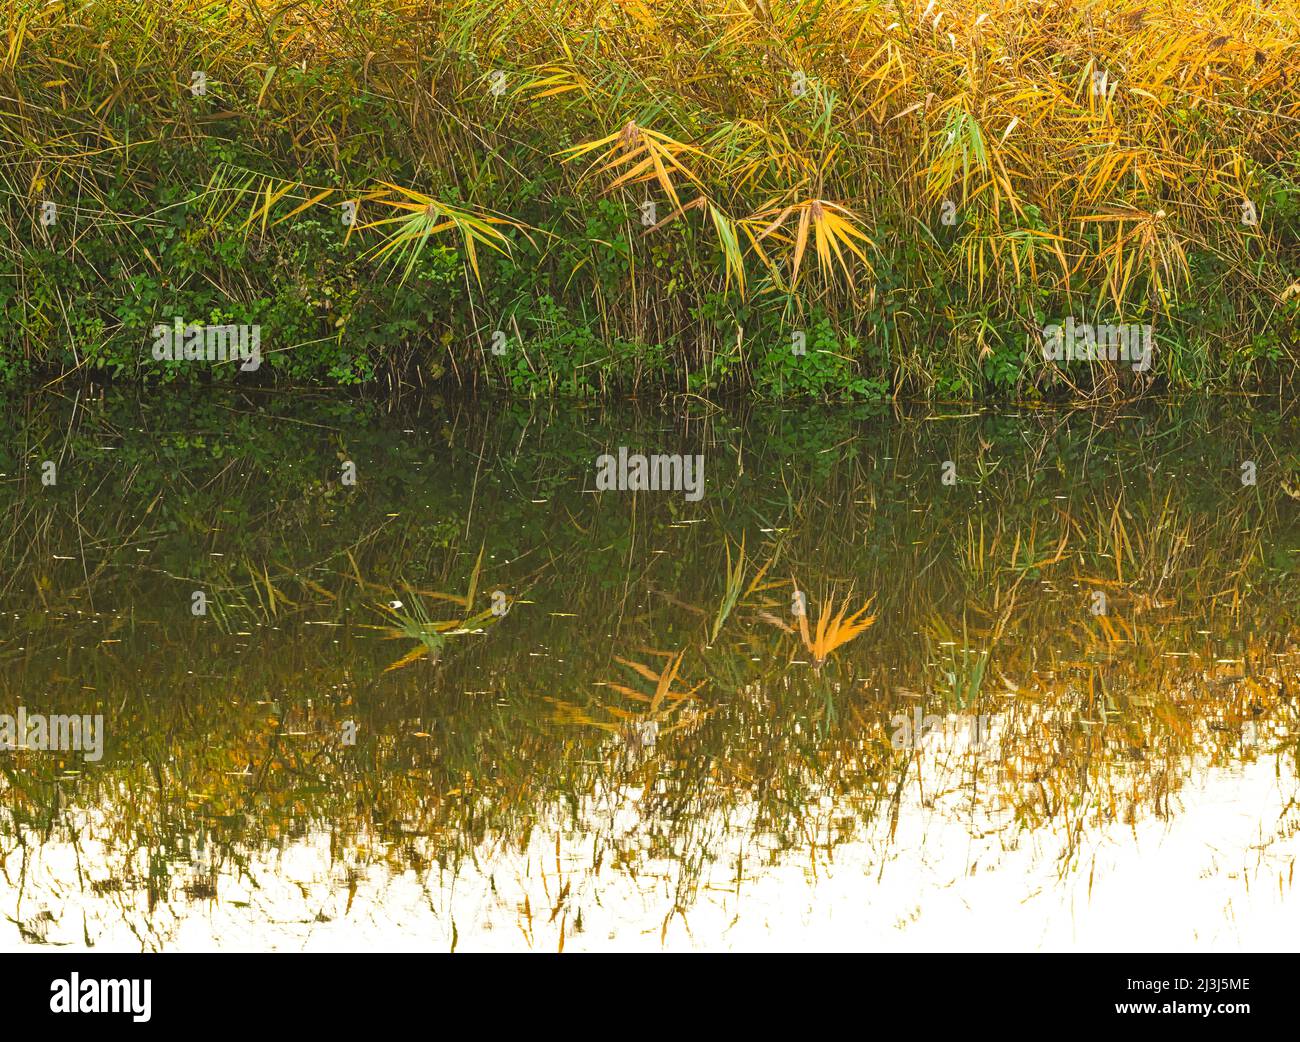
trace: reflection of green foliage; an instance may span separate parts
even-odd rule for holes
[[[1153,807],[1193,751],[1232,757],[1243,719],[1295,729],[1288,702],[1300,615],[1297,508],[1275,477],[1295,464],[1272,447],[1296,445],[1295,419],[1261,411],[1148,409],[1124,415],[1033,413],[1018,417],[883,417],[876,406],[704,415],[667,431],[660,416],[620,409],[435,409],[388,418],[366,402],[166,393],[144,405],[112,395],[89,403],[48,396],[5,405],[0,507],[8,520],[0,582],[0,711],[20,703],[106,713],[110,745],[102,764],[1,757],[0,835],[48,826],[57,791],[71,804],[113,803],[110,868],[123,886],[167,890],[193,834],[204,833],[227,865],[279,836],[328,829],[340,850],[368,849],[400,866],[462,856],[489,833],[523,839],[549,800],[578,801],[598,787],[638,784],[652,850],[676,850],[684,898],[707,847],[706,815],[745,802],[780,845],[802,845],[813,786],[856,821],[878,813],[879,785],[908,769],[889,746],[889,717],[897,710],[1009,712],[1026,730],[1003,766],[1007,797],[1027,827],[1121,770],[1134,799]],[[643,663],[666,649],[685,653],[693,692],[649,753],[625,757],[614,734],[573,721],[608,718],[615,657]],[[590,494],[595,456],[617,445],[706,455],[706,495],[697,505],[674,494]],[[789,576],[841,602],[874,596],[872,629],[836,650],[834,670],[799,663],[789,612]],[[407,640],[422,641],[429,624],[477,618],[433,667],[385,671],[403,651],[372,628],[375,604],[403,601]],[[1085,609],[1088,582],[1105,582],[1112,611],[1104,624]],[[189,615],[190,591],[208,590],[219,618]],[[505,618],[487,619],[487,593],[500,588],[513,600]],[[1240,459],[1260,461],[1260,485],[1243,489],[1236,477]],[[626,865],[646,853],[634,841],[603,836]],[[57,486],[39,485],[39,460],[61,459]],[[138,879],[136,848],[150,850],[157,877]],[[942,487],[937,462],[952,458],[963,481]],[[346,720],[359,724],[354,749],[337,741]],[[356,487],[339,482],[342,460],[357,463]]]

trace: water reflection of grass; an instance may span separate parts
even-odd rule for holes
[[[1063,829],[1166,813],[1194,758],[1223,762],[1294,744],[1297,625],[1295,505],[1278,485],[1234,486],[1233,459],[1261,455],[1293,429],[1271,419],[1042,417],[943,425],[942,446],[924,420],[862,426],[853,454],[827,459],[846,427],[810,439],[778,414],[746,421],[743,465],[733,464],[735,432],[715,419],[691,430],[717,456],[716,487],[693,514],[678,499],[584,495],[590,459],[568,447],[590,424],[551,425],[527,453],[516,448],[528,428],[453,415],[439,454],[350,415],[305,415],[345,430],[371,491],[350,496],[327,482],[335,448],[310,425],[238,429],[249,450],[242,470],[199,456],[180,468],[165,439],[132,440],[120,415],[69,417],[44,403],[10,424],[35,459],[66,436],[69,450],[60,487],[39,492],[20,476],[0,486],[12,537],[6,542],[0,712],[21,704],[106,712],[110,746],[102,765],[1,753],[0,831],[7,851],[69,833],[75,807],[111,807],[96,836],[107,844],[87,878],[163,901],[203,900],[213,871],[242,871],[252,852],[290,837],[328,831],[341,865],[382,858],[396,868],[454,864],[492,835],[520,843],[555,801],[576,808],[594,793],[636,789],[646,845],[613,832],[592,837],[621,866],[664,853],[677,865],[678,906],[687,908],[719,814],[743,806],[779,850],[846,838],[857,824],[898,812],[902,787],[920,783],[924,750],[893,750],[889,722],[895,712],[990,714],[1000,725],[996,754],[962,759],[974,799],[1004,801],[1024,827]],[[396,670],[385,635],[417,640],[445,623],[467,631],[432,670]],[[833,670],[813,668],[854,588],[873,590],[875,625],[835,648]],[[999,458],[972,486],[940,487],[932,459]],[[396,598],[414,626],[367,627],[376,606]],[[800,575],[818,623],[790,613],[793,584],[769,575]],[[505,617],[492,616],[486,590],[529,591]],[[215,620],[191,617],[187,593],[198,585],[212,592]],[[1089,611],[1090,590],[1107,592],[1107,615]],[[425,603],[452,603],[454,620],[421,607]],[[339,740],[348,721],[356,723],[357,745]]]

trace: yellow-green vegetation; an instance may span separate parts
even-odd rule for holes
[[[663,389],[709,394],[948,397],[1127,394],[1162,388],[1274,387],[1294,374],[1300,283],[1296,230],[1300,205],[1300,27],[1294,7],[1235,0],[1070,3],[1011,0],[498,0],[308,0],[302,3],[118,0],[87,4],[0,0],[0,215],[7,237],[0,274],[0,379],[84,369],[171,379],[196,368],[150,358],[147,333],[155,322],[260,323],[269,364],[240,379],[494,387],[518,394],[588,394]],[[1042,326],[1066,319],[1152,326],[1157,348],[1149,373],[1110,361],[1053,365],[1039,350]]]

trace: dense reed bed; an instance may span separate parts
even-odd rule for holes
[[[1120,396],[1168,388],[1275,389],[1292,380],[1296,357],[1300,32],[1292,5],[1223,0],[1081,3],[998,0],[683,0],[480,0],[269,3],[3,0],[0,46],[0,379],[69,372],[162,380],[207,377],[210,367],[153,359],[151,329],[173,321],[259,325],[267,363],[253,373],[216,365],[218,378],[498,388],[517,394],[745,391],[762,396]],[[1043,327],[1066,321],[1149,328],[1155,344],[1152,366],[1045,359]]]

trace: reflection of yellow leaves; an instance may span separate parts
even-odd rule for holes
[[[678,677],[685,651],[674,654],[645,649],[649,654],[670,656],[662,672],[657,672],[649,666],[616,656],[615,660],[655,685],[653,693],[648,694],[625,685],[613,682],[603,682],[603,686],[640,703],[647,703],[644,712],[634,712],[615,706],[602,704],[598,707],[612,719],[599,720],[580,707],[558,699],[548,698],[557,708],[555,722],[596,727],[614,733],[624,733],[629,725],[652,722],[657,725],[666,723],[678,709],[694,699],[695,693],[705,685],[704,680],[688,690],[676,690],[672,687]],[[685,726],[688,721],[679,720],[671,726],[661,727],[657,733],[664,734]]]
[[[653,682],[658,682],[660,679],[660,674],[641,664],[616,656],[614,660],[634,670],[640,675]]]
[[[611,682],[606,682],[605,686],[638,701],[651,702],[651,697],[633,689],[622,685]]]
[[[432,649],[428,646],[421,644],[395,662],[385,668],[384,672],[392,671],[406,666],[429,654]]]
[[[770,612],[765,610],[758,612],[758,617],[762,620],[781,629],[788,634],[792,634],[796,631],[783,620],[779,618]]]
[[[729,539],[726,544],[727,565],[726,574],[726,585],[723,598],[713,624],[709,639],[711,643],[717,640],[718,634],[738,603],[749,597],[759,589],[763,579],[776,557],[772,557],[760,567],[746,589],[744,585],[744,576],[747,558],[744,537],[742,537],[738,556],[733,563]]]
[[[394,625],[368,627],[386,633],[386,639],[414,639],[420,642],[418,646],[386,668],[385,672],[401,668],[430,654],[435,664],[440,657],[448,636],[455,636],[473,632],[481,625],[498,623],[501,617],[490,607],[472,616],[468,615],[476,598],[484,550],[482,546],[470,576],[467,592],[462,596],[430,591],[407,590],[406,596],[414,599],[408,610],[400,600],[388,605],[377,605],[378,610],[393,620]],[[416,593],[432,599],[450,601],[466,609],[466,617],[452,620],[431,620],[420,600],[414,597]]]
[[[556,707],[556,712],[553,719],[556,723],[570,725],[591,726],[612,732],[618,732],[621,727],[612,723],[596,720],[582,708],[570,702],[544,695],[545,699]]]
[[[813,654],[815,667],[819,668],[834,651],[866,631],[877,620],[875,615],[863,617],[871,606],[871,599],[851,616],[845,617],[849,603],[847,596],[837,615],[833,615],[834,601],[832,596],[819,616],[815,636],[810,639],[806,612],[799,614],[799,628],[804,645]]]
[[[670,661],[661,673],[656,673],[649,667],[615,656],[616,661],[632,669],[640,675],[656,684],[654,695],[650,699],[649,714],[654,715],[666,699],[671,699],[676,703],[689,699],[703,686],[703,682],[686,692],[676,692],[672,690],[672,684],[676,679],[685,654],[684,650]]]

